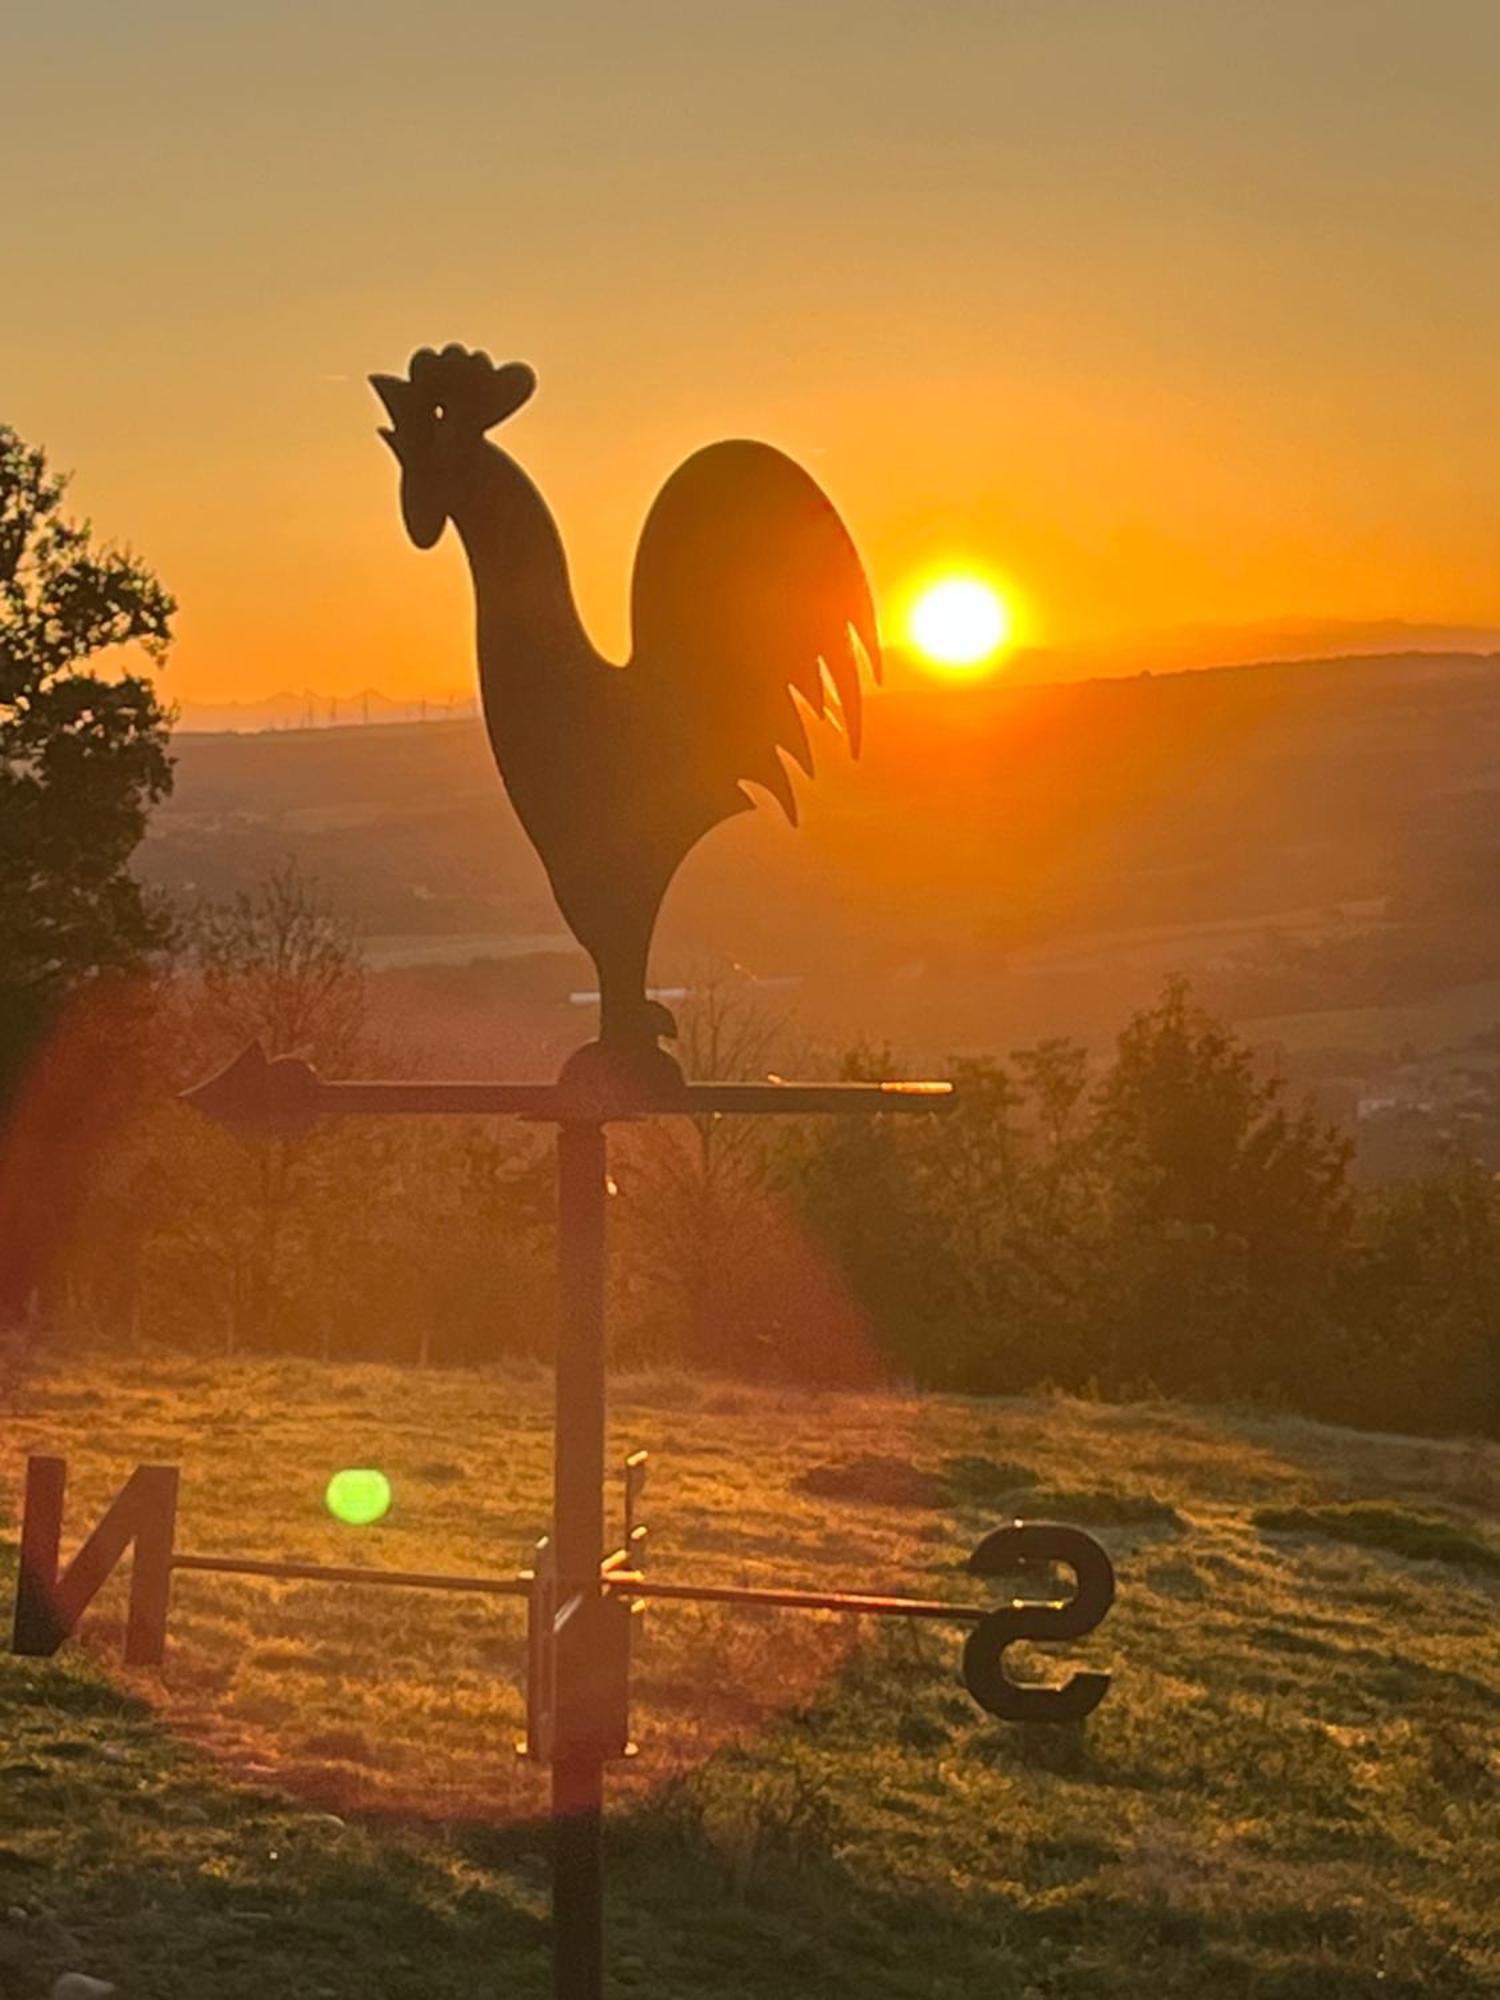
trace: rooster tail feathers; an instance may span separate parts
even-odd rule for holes
[[[834,659],[826,662],[844,711],[852,756],[859,757],[862,737],[862,706],[859,696],[863,667],[867,667],[871,677],[878,685],[883,675],[883,661],[877,633],[873,600],[861,567],[858,573],[859,599],[838,636]],[[845,689],[852,686],[855,691],[854,700],[847,699]]]
[[[794,823],[797,813],[787,759],[810,776],[813,762],[802,710],[839,721],[855,755],[861,740],[862,661],[878,680],[880,657],[871,593],[857,553],[841,518],[813,479],[785,455],[765,444],[737,441],[710,446],[687,460],[667,481],[648,516],[638,549],[632,587],[632,674],[670,716],[667,730],[725,816],[743,806],[739,785],[748,780],[770,789]]]
[[[776,739],[778,746],[798,767],[805,777],[811,778],[815,769],[803,711],[790,687],[782,691],[784,718]]]

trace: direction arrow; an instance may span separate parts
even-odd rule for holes
[[[953,1085],[947,1081],[791,1082],[776,1078],[760,1082],[677,1083],[648,1095],[636,1089],[603,1090],[587,1080],[542,1082],[324,1080],[311,1063],[297,1056],[268,1057],[262,1045],[255,1041],[218,1074],[182,1094],[182,1101],[225,1127],[244,1132],[299,1130],[327,1116],[447,1115],[506,1116],[551,1123],[604,1123],[656,1115],[799,1115],[946,1111],[955,1103]]]

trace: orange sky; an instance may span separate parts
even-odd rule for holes
[[[715,434],[762,434],[803,458],[839,502],[888,598],[934,560],[967,557],[1016,580],[1038,641],[1061,645],[1154,627],[1299,615],[1500,623],[1500,8],[1491,0],[938,0],[574,1],[523,9],[453,0],[272,0],[228,11],[159,0],[56,0],[0,30],[8,191],[0,415],[76,471],[75,498],[103,533],[132,541],[183,601],[170,691],[190,701],[254,696],[283,686],[434,694],[469,685],[471,604],[455,547],[424,558],[403,541],[366,370],[402,366],[413,345],[457,339],[535,364],[542,390],[504,435],[559,512],[586,614],[601,645],[621,647],[628,562],[646,505],[673,463]]]

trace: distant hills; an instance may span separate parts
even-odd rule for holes
[[[1478,653],[1500,653],[1500,628],[1425,624],[1402,620],[1360,621],[1292,617],[1240,625],[1202,624],[1161,629],[1095,645],[1053,650],[1037,649],[1018,656],[1016,664],[1027,679],[1084,679],[1147,672],[1172,672],[1213,667],[1299,661],[1314,663],[1353,656]]]
[[[186,701],[179,705],[179,729],[193,733],[243,732],[361,726],[400,722],[407,723],[475,716],[478,704],[472,691],[429,698],[395,699],[368,688],[352,695],[336,696],[308,690],[282,690],[249,701]]]
[[[1290,618],[1238,625],[1196,625],[1159,629],[1095,644],[1018,650],[1004,666],[1004,678],[1011,684],[1115,678],[1146,672],[1175,672],[1224,666],[1294,661],[1316,662],[1359,655],[1500,653],[1500,628],[1421,624],[1402,620],[1360,621]],[[187,700],[180,704],[179,728],[192,733],[243,732],[453,720],[478,713],[472,687],[428,697],[392,697],[371,688],[340,696],[308,689],[283,689],[252,700]],[[920,684],[924,677],[896,644],[887,649],[892,684]]]
[[[898,685],[871,698],[865,760],[852,769],[835,735],[818,732],[819,781],[803,788],[803,827],[794,833],[768,805],[713,833],[690,859],[670,897],[655,962],[658,979],[690,982],[707,966],[738,966],[796,1005],[810,1032],[890,1041],[913,1056],[1009,1047],[1051,1032],[1103,1037],[1174,968],[1190,969],[1217,1001],[1294,1050],[1336,1045],[1382,1051],[1425,1031],[1420,1011],[1464,995],[1466,1035],[1500,1023],[1500,920],[1492,907],[1500,840],[1500,655],[1402,653],[1056,684]],[[543,1050],[579,1040],[588,1023],[567,997],[593,985],[497,781],[479,725],[466,719],[247,734],[179,732],[177,792],[156,817],[141,862],[151,880],[187,898],[244,888],[290,852],[361,929],[374,965],[411,996],[411,1035],[422,1040],[436,993],[482,1044],[510,1018]]]

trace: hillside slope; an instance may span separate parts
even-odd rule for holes
[[[903,687],[873,700],[864,762],[853,768],[824,730],[799,832],[765,809],[717,831],[690,859],[667,904],[656,963],[665,980],[717,960],[790,985],[811,1022],[901,1043],[915,1055],[1004,1046],[1051,1031],[1103,1035],[1173,967],[1214,967],[1259,945],[1268,931],[1307,941],[1450,913],[1462,948],[1439,955],[1427,942],[1404,958],[1432,960],[1432,985],[1500,977],[1500,938],[1488,894],[1500,832],[1500,657],[1418,655],[1291,663],[1059,686]],[[359,926],[377,967],[496,961],[488,1005],[520,1008],[540,1036],[571,1047],[586,1027],[566,997],[593,984],[498,785],[477,723],[177,738],[177,794],[157,815],[141,863],[150,880],[187,896],[245,887],[291,852]]]
[[[612,1991],[737,2000],[776,1995],[1138,2000],[1140,1994],[1322,2000],[1483,1994],[1500,1983],[1500,1663],[1493,1640],[1500,1599],[1500,1448],[1355,1435],[1305,1423],[1174,1408],[771,1394],[672,1376],[617,1384],[613,1449],[651,1448],[652,1569],[664,1574],[979,1596],[960,1565],[985,1528],[1018,1512],[1084,1523],[1110,1545],[1121,1578],[1117,1609],[1078,1655],[1115,1670],[1115,1688],[1081,1732],[1016,1731],[975,1710],[958,1682],[956,1638],[938,1628],[861,1630],[801,1614],[653,1607],[638,1654],[637,1725],[643,1755],[611,1785]],[[138,2000],[260,2000],[264,1994],[416,2000],[547,1992],[539,1785],[510,1750],[521,1717],[519,1612],[505,1603],[182,1577],[165,1672],[127,1677],[115,1663],[120,1599],[96,1611],[85,1647],[48,1666],[0,1659],[5,1827],[0,1847],[0,1995],[24,2000],[69,1966],[112,1978]],[[426,1375],[285,1365],[77,1362],[42,1382],[0,1436],[0,1494],[8,1505],[28,1448],[69,1455],[71,1528],[90,1522],[135,1461],[183,1465],[182,1544],[190,1549],[504,1573],[545,1519],[550,1387],[542,1374]],[[319,1506],[327,1474],[345,1463],[383,1465],[397,1501],[378,1529],[339,1529]]]

